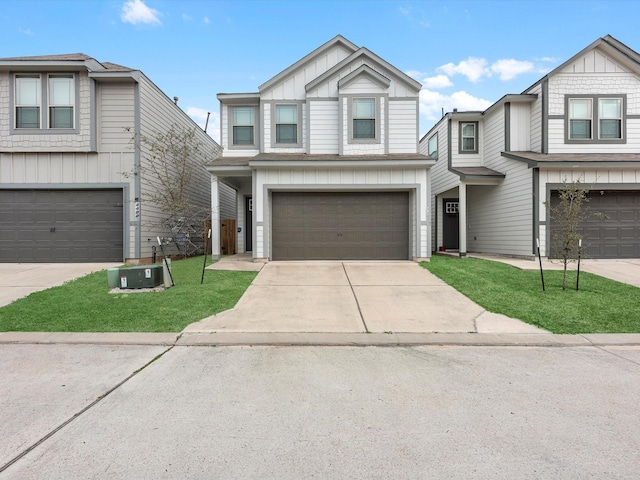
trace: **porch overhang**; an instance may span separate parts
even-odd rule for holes
[[[449,169],[454,173],[460,176],[460,181],[468,185],[497,185],[505,178],[505,174],[485,167],[458,167]]]
[[[609,168],[614,167],[620,168],[629,167],[636,168],[640,167],[640,153],[622,153],[618,154],[608,153],[558,153],[546,154],[534,152],[522,151],[506,151],[500,153],[503,157],[523,162],[531,168],[543,167],[554,168],[596,168],[605,167]]]

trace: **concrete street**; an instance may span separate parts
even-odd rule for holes
[[[22,479],[85,478],[440,478],[564,478],[636,479],[640,462],[640,410],[640,347],[461,347],[457,346],[379,347],[193,347],[2,344],[0,350],[0,478]]]

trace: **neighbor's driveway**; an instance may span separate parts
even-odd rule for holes
[[[234,308],[191,325],[183,331],[191,333],[202,332],[313,332],[336,333],[359,332],[461,333],[487,331],[499,324],[501,332],[518,333],[544,332],[520,321],[488,313],[481,307],[414,262],[275,262],[267,263]]]
[[[90,273],[120,265],[116,263],[63,263],[59,264],[41,263],[0,263],[0,307],[26,296],[34,292],[47,289],[86,275]],[[107,281],[105,274],[105,286]]]

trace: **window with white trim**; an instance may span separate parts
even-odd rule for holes
[[[232,107],[233,113],[232,115],[233,119],[232,131],[233,129],[232,140],[232,145],[255,145],[255,110],[253,106],[238,106],[236,107]]]
[[[352,114],[353,124],[352,135],[353,139],[376,139],[376,103],[375,98],[354,98],[352,105]]]
[[[276,119],[275,123],[276,139],[276,144],[298,144],[298,104],[280,104],[276,106]]]

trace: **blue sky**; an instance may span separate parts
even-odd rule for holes
[[[215,140],[219,138],[217,93],[256,92],[258,86],[336,35],[341,34],[357,45],[364,46],[422,83],[419,132],[424,133],[440,118],[442,110],[482,110],[507,93],[519,93],[557,66],[600,37],[609,33],[636,51],[640,51],[640,2],[632,0],[616,1],[332,1],[80,0],[1,0],[0,5],[0,57],[10,57],[83,52],[95,58],[141,70],[170,97],[178,96],[180,106],[203,127],[207,112],[211,114],[208,131]]]

